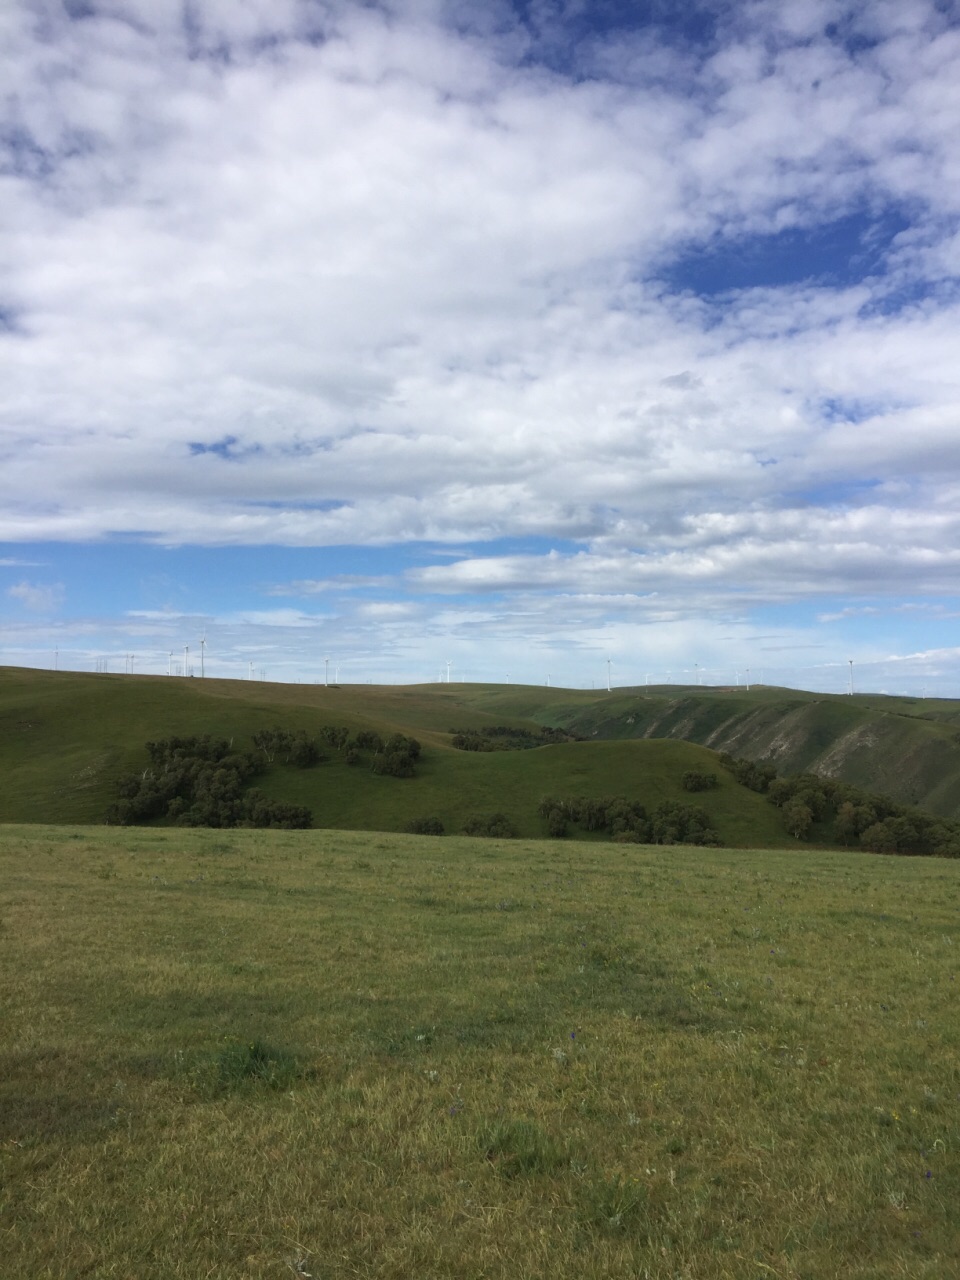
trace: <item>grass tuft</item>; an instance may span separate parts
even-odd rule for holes
[[[549,1175],[557,1173],[568,1165],[570,1157],[566,1146],[552,1137],[536,1122],[529,1120],[499,1120],[480,1129],[479,1144],[485,1156],[502,1176],[509,1178],[536,1175]]]
[[[585,1179],[579,1199],[579,1211],[582,1222],[590,1228],[601,1232],[614,1234],[625,1233],[644,1240],[649,1237],[653,1218],[653,1211],[647,1186],[636,1177],[624,1177],[620,1174],[606,1177],[601,1176]]]
[[[231,1039],[216,1050],[190,1055],[179,1049],[174,1054],[175,1076],[188,1081],[193,1089],[203,1097],[215,1097],[262,1088],[273,1090],[288,1090],[306,1074],[293,1053],[259,1039],[244,1041]]]

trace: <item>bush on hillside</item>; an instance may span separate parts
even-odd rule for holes
[[[304,827],[312,825],[311,813],[305,808],[272,802],[256,789],[247,790],[247,782],[263,770],[264,762],[256,755],[233,751],[225,740],[207,737],[174,738],[146,743],[151,765],[139,775],[128,775],[117,780],[118,800],[110,806],[105,817],[108,824],[132,825],[162,818],[183,826],[235,827],[239,826]],[[273,750],[280,749],[274,740]]]
[[[444,834],[444,826],[439,818],[431,816],[414,819],[405,825],[403,829],[404,833],[439,836]]]
[[[716,773],[696,770],[688,770],[681,776],[681,785],[687,792],[700,792],[715,788],[719,785]]]
[[[579,736],[560,729],[541,727],[536,729],[507,726],[487,726],[482,728],[450,729],[451,745],[456,749],[465,751],[484,752],[534,749],[542,746],[581,740]]]
[[[719,838],[711,818],[702,808],[666,800],[650,817],[642,804],[619,797],[609,798],[578,797],[562,798],[547,796],[538,803],[538,814],[547,821],[547,834],[557,839],[567,834],[571,826],[590,832],[605,831],[615,840],[640,843],[719,845]]]
[[[497,812],[489,814],[473,815],[466,822],[463,829],[464,835],[493,838],[515,838],[518,834],[513,824],[507,816],[501,812]]]
[[[283,763],[290,764],[300,768],[310,767],[325,758],[321,752],[317,741],[309,737],[304,730],[290,731],[277,726],[277,728],[260,730],[253,735],[254,746],[262,752],[267,763],[272,763],[279,756]]]
[[[370,769],[376,774],[404,778],[415,777],[415,765],[421,753],[421,745],[416,739],[400,734],[393,734],[383,745],[383,749],[375,754]]]
[[[773,765],[763,762],[756,762],[741,758],[737,759],[724,752],[720,757],[721,763],[728,768],[738,783],[760,793],[765,793],[776,776],[776,770]]]

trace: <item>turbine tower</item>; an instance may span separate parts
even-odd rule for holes
[[[189,645],[184,645],[184,677],[187,677],[189,674],[188,663]]]
[[[204,678],[205,674],[205,645],[206,643],[205,630],[200,642],[201,652],[201,678]]]

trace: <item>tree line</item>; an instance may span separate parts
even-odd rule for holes
[[[822,841],[879,853],[960,857],[960,822],[935,816],[921,810],[863,790],[849,783],[813,774],[778,777],[774,766],[766,762],[754,762],[722,754],[721,761],[739,782],[763,794],[780,810],[785,829],[796,839],[808,839],[813,833]]]
[[[450,729],[451,745],[458,750],[478,752],[486,752],[533,749],[544,746],[583,740],[579,736],[563,730],[547,727],[535,729],[519,728],[511,726],[488,726],[483,728]]]

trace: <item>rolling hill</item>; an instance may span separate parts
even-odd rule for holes
[[[249,748],[253,732],[276,726],[315,734],[324,724],[412,735],[424,745],[415,779],[377,777],[330,751],[327,761],[309,770],[271,768],[258,783],[271,798],[310,807],[317,827],[397,831],[418,817],[436,816],[448,831],[459,831],[472,814],[503,811],[523,837],[546,833],[536,806],[543,795],[626,796],[652,809],[664,801],[696,802],[710,814],[725,845],[793,847],[773,807],[718,768],[714,751],[773,762],[781,773],[820,772],[951,818],[960,815],[960,703],[866,696],[841,698],[777,689],[619,689],[611,693],[522,686],[436,684],[400,687],[289,685],[254,682],[88,674],[1,668],[0,673],[0,822],[102,822],[120,776],[147,767],[146,741],[165,737],[211,734]],[[519,728],[556,727],[583,739],[524,751],[480,753],[452,749],[451,729],[485,729],[503,724]],[[718,771],[720,786],[692,797],[679,784],[686,770]]]

